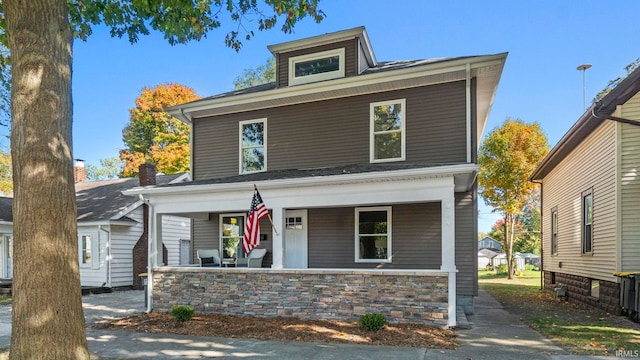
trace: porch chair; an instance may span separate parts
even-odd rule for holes
[[[221,263],[220,258],[219,250],[215,249],[208,249],[204,250],[197,250],[197,257],[199,261],[200,267],[219,267]]]
[[[261,248],[255,248],[250,251],[246,258],[236,258],[236,267],[241,267],[258,268],[262,267],[262,263],[263,259],[267,252],[267,249]]]

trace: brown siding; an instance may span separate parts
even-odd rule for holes
[[[376,268],[421,269],[439,269],[441,265],[441,210],[440,203],[423,203],[421,204],[405,204],[392,206],[392,244],[393,262],[388,264],[362,263],[355,263],[354,259],[355,255],[354,224],[355,208],[308,209],[308,245],[309,259],[308,264],[310,268]]]
[[[193,175],[195,180],[237,175],[239,158],[239,121],[252,119],[267,118],[267,170],[280,170],[369,163],[369,109],[372,102],[406,98],[406,162],[432,164],[466,162],[465,82],[450,83],[316,102],[194,120],[193,128],[194,170]]]
[[[457,283],[458,295],[477,295],[477,212],[477,198],[474,190],[466,193],[456,193],[456,211],[455,215],[456,231],[456,266],[458,270],[457,279]]]
[[[357,62],[357,46],[358,48],[357,39],[344,41],[300,50],[279,54],[277,65],[277,87],[284,87],[288,86],[288,70],[289,58],[309,54],[342,48],[345,48],[345,76],[347,77],[357,75],[357,71],[358,67]]]

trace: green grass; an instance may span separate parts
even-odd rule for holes
[[[498,300],[507,311],[520,315],[523,321],[549,339],[574,354],[587,355],[615,356],[615,350],[640,350],[640,324],[630,322],[624,317],[610,315],[598,310],[577,305],[570,302],[562,301],[551,293],[540,290],[540,271],[527,271],[520,277],[515,277],[511,280],[507,280],[505,275],[497,275],[491,272],[479,271],[479,285]]]
[[[6,295],[0,295],[0,305],[6,305],[11,304],[12,299],[11,296],[12,295],[8,295],[4,294]]]

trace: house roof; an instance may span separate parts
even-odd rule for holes
[[[624,104],[640,90],[640,67],[630,74],[626,78],[599,101],[591,106],[568,131],[553,148],[531,175],[530,180],[535,181],[541,181],[589,135],[609,117],[613,114],[617,106]]]
[[[97,222],[113,220],[126,221],[131,221],[131,219],[126,217],[130,206],[134,205],[138,200],[122,194],[123,191],[134,188],[139,186],[139,179],[137,178],[127,178],[99,181],[89,181],[76,183],[76,199],[78,214],[78,222]],[[185,174],[175,174],[173,175],[157,175],[156,180],[156,186],[166,185],[176,180]]]
[[[489,257],[487,258],[492,258],[503,252],[494,251],[489,249],[480,249],[478,252],[478,256]]]
[[[123,195],[122,192],[139,186],[139,178],[125,178],[120,179],[97,181],[90,181],[80,182],[75,184],[78,216],[78,223],[99,222],[106,222],[112,220],[116,220],[122,222],[135,222],[126,216],[130,206],[135,205],[138,199]],[[0,197],[0,222],[13,222],[12,207],[13,198],[7,197]],[[186,174],[175,174],[173,175],[157,175],[156,179],[157,187],[181,180]]]

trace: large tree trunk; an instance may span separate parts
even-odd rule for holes
[[[72,35],[68,21],[67,2],[58,0],[4,0],[4,6],[9,44],[12,60],[12,123],[11,146],[14,182],[14,257],[12,333],[10,359],[89,359],[82,306],[78,258],[76,208],[72,166],[72,144],[71,140],[72,110],[71,89]]]

